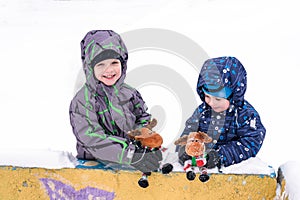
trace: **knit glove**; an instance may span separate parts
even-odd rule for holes
[[[221,166],[221,161],[218,151],[217,151],[213,149],[211,149],[207,154],[206,158],[207,160],[206,166],[209,170],[210,169],[217,167],[220,168]]]
[[[131,165],[132,166],[138,170],[144,173],[149,172],[156,171],[158,170],[160,165],[160,161],[162,160],[162,154],[161,150],[157,149],[151,150],[153,149],[145,148],[144,148],[140,145],[136,145],[136,148],[132,158]]]

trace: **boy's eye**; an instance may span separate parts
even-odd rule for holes
[[[117,61],[115,61],[111,64],[114,64],[115,65],[120,63]]]
[[[97,67],[101,67],[105,65],[103,63],[99,63],[95,66]]]

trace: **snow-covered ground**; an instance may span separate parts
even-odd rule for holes
[[[9,165],[19,167],[38,167],[51,169],[70,168],[74,168],[80,164],[72,153],[68,152],[60,151],[54,151],[49,149],[31,150],[13,149],[8,153],[1,149],[0,150],[0,166]],[[272,177],[276,177],[276,170],[260,159],[256,157],[247,160],[239,164],[221,168],[222,173],[227,174],[250,174],[267,175]],[[162,164],[169,163],[173,165],[173,171],[178,172],[183,172],[183,166],[178,163],[178,158],[177,153],[165,152],[163,155],[164,158]],[[208,170],[209,173],[219,173],[218,169],[216,168]]]
[[[0,145],[1,165],[36,166],[55,168],[73,166],[72,157],[76,155],[75,140],[69,123],[68,108],[73,95],[81,68],[80,51],[80,41],[88,30],[97,29],[111,29],[123,35],[130,52],[128,66],[128,82],[132,82],[141,92],[151,111],[161,123],[158,127],[164,138],[169,149],[173,150],[172,142],[182,130],[186,116],[190,115],[199,100],[194,90],[201,63],[205,57],[234,56],[241,60],[248,73],[248,89],[245,97],[258,111],[267,130],[267,134],[262,148],[258,155],[260,160],[276,169],[281,166],[285,175],[289,180],[288,189],[291,199],[299,199],[299,155],[297,150],[299,129],[298,125],[300,109],[298,105],[297,96],[300,64],[298,47],[300,46],[299,6],[297,0],[176,0],[172,1],[162,0],[130,0],[126,1],[110,0],[0,0],[0,47],[1,63],[0,84],[1,136]],[[148,65],[160,66],[168,74],[164,80],[173,80],[174,89],[167,81],[143,83],[141,77],[145,76],[138,69]],[[135,45],[136,40],[143,35],[145,41],[151,41],[154,33],[161,33],[152,46]],[[166,47],[165,42],[173,39],[175,41]],[[159,71],[154,71],[155,77],[159,77]],[[179,89],[185,87],[185,92]],[[167,31],[169,37],[164,36]]]

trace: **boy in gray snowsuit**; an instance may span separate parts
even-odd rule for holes
[[[150,120],[151,115],[146,112],[147,108],[139,92],[135,89],[124,83],[127,67],[128,52],[126,47],[120,36],[112,30],[94,30],[87,33],[81,42],[81,56],[86,77],[86,81],[84,85],[77,93],[71,102],[69,113],[73,132],[77,140],[77,150],[79,159],[104,161],[106,163],[117,163],[123,165],[130,165],[143,172],[150,172],[158,169],[162,157],[161,150],[147,151],[134,141],[130,140],[127,136],[128,131],[144,126]]]

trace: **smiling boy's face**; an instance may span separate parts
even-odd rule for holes
[[[96,64],[94,68],[94,74],[97,79],[103,83],[108,86],[110,86],[114,85],[121,76],[122,71],[122,67],[121,63],[119,59],[106,59]]]

